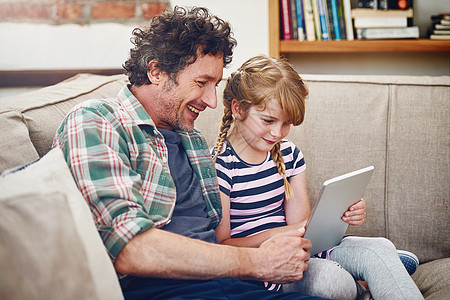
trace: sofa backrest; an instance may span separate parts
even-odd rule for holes
[[[34,91],[0,99],[0,150],[0,173],[7,169],[31,162],[42,156],[49,151],[57,129],[64,117],[71,108],[82,101],[90,99],[114,97],[127,79],[124,75],[102,76],[87,74],[79,74],[60,83]]]
[[[450,122],[450,77],[359,76],[303,75],[310,91],[304,124],[292,129],[288,137],[304,152],[307,168],[308,197],[313,205],[322,184],[327,179],[370,165],[375,165],[375,172],[364,195],[367,205],[367,218],[364,225],[350,228],[348,233],[366,236],[383,236],[391,239],[398,248],[409,250],[417,254],[422,262],[450,256],[450,186]],[[125,75],[107,76],[80,74],[59,84],[21,95],[0,99],[0,172],[8,168],[28,163],[43,155],[49,150],[58,126],[69,109],[79,102],[89,99],[114,97],[126,81]],[[196,123],[212,148],[218,132],[223,108],[220,99],[216,110],[208,109],[200,115]],[[218,89],[219,100],[223,87],[223,82]]]

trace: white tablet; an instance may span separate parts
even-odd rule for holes
[[[325,181],[309,218],[306,224],[306,231],[304,237],[312,242],[312,247],[309,251],[312,256],[322,251],[327,250],[339,244],[344,235],[348,225],[341,218],[351,205],[360,200],[373,173],[374,167],[371,166]]]

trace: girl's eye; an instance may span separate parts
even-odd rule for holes
[[[263,122],[267,124],[269,124],[273,123],[273,120],[267,119],[263,119]]]

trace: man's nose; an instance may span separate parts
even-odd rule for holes
[[[215,85],[209,85],[205,90],[202,101],[209,107],[213,109],[217,107],[217,91]]]

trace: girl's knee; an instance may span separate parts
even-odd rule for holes
[[[312,295],[335,299],[355,299],[357,295],[357,288],[356,283],[351,274],[344,269],[336,262],[330,260],[320,259],[311,259],[310,261],[308,270],[304,273],[304,277],[296,286],[303,292],[307,294]]]
[[[369,250],[373,251],[377,253],[383,252],[387,252],[396,253],[396,248],[392,242],[388,239],[383,237],[347,237],[340,243],[345,246],[350,246],[358,248],[362,251]]]

